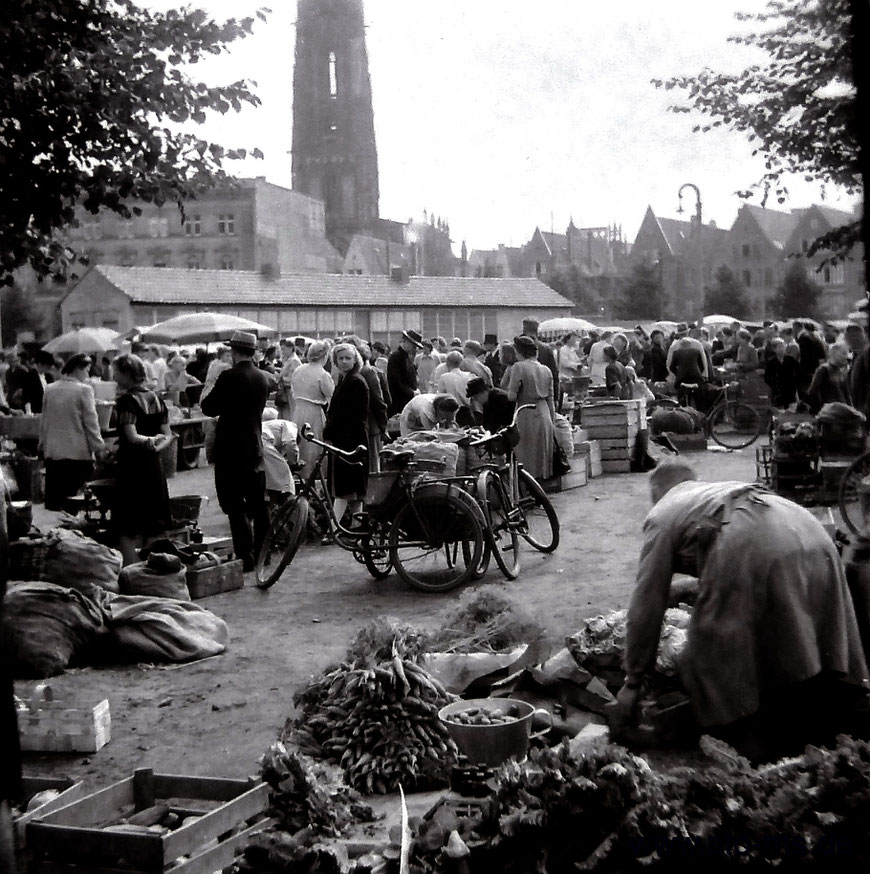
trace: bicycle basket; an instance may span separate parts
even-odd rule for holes
[[[364,504],[368,506],[377,506],[384,503],[387,499],[393,487],[396,483],[400,475],[400,471],[396,470],[369,473],[367,489],[364,499]]]

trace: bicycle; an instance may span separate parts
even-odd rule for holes
[[[492,458],[503,454],[505,462],[485,464],[477,476],[476,493],[487,523],[486,532],[491,555],[507,579],[516,579],[520,571],[519,548],[521,538],[538,551],[551,554],[558,547],[560,538],[560,525],[558,516],[545,492],[537,481],[517,460],[514,450],[519,441],[517,416],[523,409],[534,409],[534,404],[517,407],[511,424],[493,434],[470,442],[468,446],[481,449]]]
[[[727,381],[715,386],[716,396],[706,413],[701,410],[705,435],[724,447],[732,449],[744,448],[755,442],[765,429],[765,418],[753,407],[738,400],[740,393],[740,386],[738,381]],[[683,383],[678,390],[678,399],[658,398],[650,405],[649,413],[654,407],[675,409],[691,407],[697,410],[695,394],[699,387],[699,383]]]
[[[841,478],[838,493],[838,506],[842,519],[852,534],[862,537],[868,537],[868,524],[870,513],[870,452],[864,452],[852,461]],[[865,514],[865,506],[869,512]]]
[[[304,425],[301,436],[323,449],[308,478],[299,482],[297,492],[278,508],[271,522],[255,564],[256,585],[263,590],[272,587],[296,555],[304,537],[310,512],[314,512],[325,520],[336,544],[359,560],[376,580],[385,579],[394,568],[404,581],[418,589],[429,592],[443,592],[459,586],[479,572],[484,552],[484,516],[476,501],[456,483],[417,479],[414,474],[412,450],[382,449],[381,457],[397,467],[379,475],[380,494],[354,517],[355,527],[347,528],[335,516],[323,469],[323,459],[330,454],[352,464],[362,464],[367,449],[362,445],[348,452],[318,439],[310,428]]]

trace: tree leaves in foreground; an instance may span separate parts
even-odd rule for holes
[[[766,58],[734,75],[705,69],[699,73],[652,81],[656,87],[685,91],[685,101],[669,108],[676,113],[700,112],[711,120],[693,127],[697,133],[724,127],[746,134],[753,145],[753,155],[761,155],[766,163],[763,176],[739,196],[749,197],[753,190],[761,190],[763,205],[772,193],[780,205],[788,198],[786,174],[801,175],[806,181],[840,186],[852,195],[862,189],[859,161],[859,127],[850,56],[850,0],[769,0],[766,11],[756,14],[738,13],[737,20],[756,23],[758,30],[728,38],[730,42],[759,50]],[[855,222],[812,249],[837,247],[844,254],[859,237],[859,222]]]
[[[9,0],[0,19],[0,40],[4,47],[0,62],[0,184],[0,279],[8,284],[12,270],[29,262],[39,276],[61,272],[73,254],[53,239],[55,233],[73,220],[77,202],[95,215],[103,207],[128,218],[138,210],[127,207],[125,201],[183,202],[222,177],[222,159],[244,158],[245,150],[229,150],[181,129],[187,122],[205,122],[207,111],[238,112],[245,105],[260,105],[247,80],[213,88],[189,75],[190,66],[209,56],[224,53],[233,41],[252,32],[254,18],[211,21],[203,10],[188,8],[155,13],[127,0]],[[268,9],[256,13],[263,20]]]

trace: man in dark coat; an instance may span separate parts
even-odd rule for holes
[[[498,337],[493,334],[486,334],[482,345],[486,353],[483,363],[491,372],[493,384],[499,386],[505,369],[500,360],[499,353],[499,346]]]
[[[214,452],[216,492],[221,509],[229,518],[235,555],[243,561],[243,569],[247,572],[253,570],[255,558],[268,528],[265,475],[262,448],[262,416],[271,386],[270,377],[254,365],[253,356],[256,350],[256,335],[238,330],[227,344],[231,347],[234,366],[220,374],[213,389],[202,402],[202,411],[206,416],[218,417]]]
[[[422,336],[416,331],[410,330],[402,332],[402,338],[397,349],[389,355],[387,366],[387,378],[391,399],[391,403],[388,411],[391,416],[400,414],[406,405],[417,392],[417,377],[414,357],[418,349],[422,348]]]
[[[795,322],[792,327],[803,329],[797,337],[800,354],[799,361],[801,376],[801,391],[807,393],[814,375],[820,364],[827,359],[827,351],[824,343],[817,333],[814,324],[810,322],[803,324]]]

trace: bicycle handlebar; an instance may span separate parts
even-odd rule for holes
[[[475,447],[484,445],[490,442],[504,437],[510,430],[516,426],[518,415],[523,409],[534,409],[536,404],[525,404],[516,408],[511,423],[507,426],[494,433],[482,438],[470,442],[468,447]]]
[[[359,460],[360,456],[367,454],[367,446],[360,444],[354,449],[349,451],[341,449],[333,445],[320,440],[316,438],[313,430],[309,423],[305,423],[302,428],[301,433],[305,440],[321,447],[332,454],[339,456],[349,463],[354,464],[362,465],[362,460]]]

